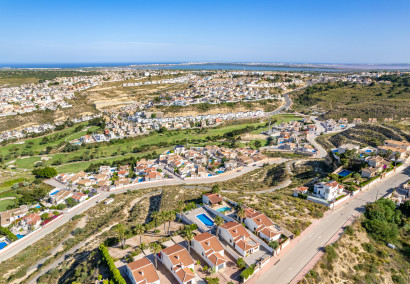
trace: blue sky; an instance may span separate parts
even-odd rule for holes
[[[410,63],[410,0],[373,1],[361,0],[338,0],[317,1],[313,0],[251,1],[111,1],[71,0],[37,1],[0,0],[0,63],[130,62],[184,62],[188,61],[253,62],[345,63]]]

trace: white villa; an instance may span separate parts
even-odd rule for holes
[[[191,246],[195,251],[199,255],[202,257],[209,267],[215,267],[216,271],[220,271],[222,269],[226,268],[226,263],[227,261],[224,255],[224,250],[222,246],[218,240],[217,237],[207,232],[205,232],[196,236],[195,236],[191,242]]]
[[[328,201],[331,201],[337,198],[343,192],[344,188],[345,187],[341,185],[337,182],[335,181],[332,181],[328,182],[321,182],[314,185],[314,193],[318,195]]]

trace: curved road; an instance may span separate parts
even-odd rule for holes
[[[280,261],[275,265],[269,268],[262,269],[262,275],[258,278],[251,279],[250,284],[258,283],[262,284],[267,283],[283,284],[297,282],[293,280],[297,275],[310,261],[340,229],[348,220],[358,213],[363,212],[366,204],[375,201],[377,197],[381,197],[390,192],[396,187],[404,183],[409,179],[410,173],[409,163],[407,163],[403,169],[378,182],[378,183],[366,191],[360,193],[351,199],[345,204],[336,209],[332,212],[307,229],[309,233],[291,243],[289,251],[280,256]],[[277,262],[277,257],[273,261]]]
[[[224,181],[238,177],[259,167],[258,164],[254,164],[239,171],[232,172],[232,173],[216,177],[197,180],[198,179],[184,180],[176,179],[169,181],[164,181],[153,183],[134,185],[123,189],[119,189],[112,192],[100,192],[100,195],[69,212],[65,213],[58,219],[37,231],[13,244],[8,246],[0,251],[0,263],[12,257],[28,246],[33,244],[42,238],[67,222],[74,216],[82,213],[92,207],[97,203],[105,199],[112,193],[117,194],[125,192],[129,190],[135,190],[147,188],[166,186],[189,184],[205,184]],[[272,188],[263,191],[255,192],[256,193],[264,193],[273,191],[288,186],[291,182],[290,178],[281,184]],[[326,156],[326,151],[318,144],[314,141],[315,135],[310,138],[317,146],[318,152],[315,158],[320,158]],[[286,104],[280,108],[282,110],[289,107],[292,103],[289,97],[285,94]],[[290,160],[287,159],[273,159],[268,163],[273,164],[283,163]],[[320,122],[316,121],[314,122],[320,126]],[[287,163],[287,169],[289,172],[289,163]],[[295,162],[299,160],[293,160],[289,162]]]

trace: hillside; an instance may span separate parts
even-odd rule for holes
[[[322,118],[327,119],[331,118],[336,119],[343,117],[347,117],[350,121],[357,117],[361,117],[364,121],[371,117],[382,118],[393,118],[410,117],[410,84],[407,80],[405,83],[401,83],[383,84],[375,83],[368,85],[364,85],[340,82],[336,83],[316,84],[291,95],[294,102],[293,108],[298,111],[310,111],[314,109],[326,111]]]
[[[393,127],[386,125],[360,124],[354,127],[342,132],[334,134],[327,134],[319,136],[317,140],[320,144],[328,150],[332,148],[337,147],[343,144],[350,143],[355,143],[361,145],[376,147],[384,144],[384,141],[389,139],[398,140],[405,140],[409,141],[410,137],[409,132]]]
[[[355,222],[352,226],[348,226],[340,239],[335,243],[326,247],[324,256],[300,283],[409,283],[410,267],[409,258],[410,260],[409,217],[409,202],[407,202],[407,207],[403,206],[396,210],[393,201],[385,199],[380,199],[377,202],[367,206],[365,214]],[[397,249],[392,249],[386,246],[387,243],[392,243],[396,245]]]

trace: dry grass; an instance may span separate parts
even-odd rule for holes
[[[351,235],[344,233],[340,239],[333,245],[337,254],[336,258],[332,260],[325,254],[312,271],[299,283],[400,283],[392,280],[392,275],[399,275],[404,279],[410,274],[410,265],[399,252],[388,248],[387,246],[375,242],[369,238],[365,230],[361,225],[360,220],[353,223],[353,234]]]

